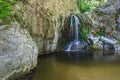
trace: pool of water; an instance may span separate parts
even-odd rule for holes
[[[104,53],[100,51],[90,52],[85,51],[81,51],[79,52],[61,52],[51,55],[46,56],[42,56],[40,57],[36,71],[34,75],[34,80],[120,80],[120,53],[116,52],[117,53],[111,52],[104,52]]]

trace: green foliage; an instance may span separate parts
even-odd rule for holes
[[[89,11],[93,9],[98,5],[102,4],[107,1],[105,0],[78,0],[78,8],[82,14],[83,13]]]
[[[84,0],[78,0],[78,7],[79,9],[82,13],[90,10],[90,5],[86,5],[86,1]]]
[[[105,33],[104,31],[100,31],[99,34],[100,35],[102,36],[106,34]]]
[[[0,0],[0,18],[4,18],[11,15],[12,8],[12,4],[13,5],[17,3],[17,0]]]
[[[21,1],[19,0],[5,0],[8,2],[12,5],[17,4],[18,1]]]
[[[80,33],[80,36],[82,40],[87,41],[87,34],[89,34],[89,33],[88,29],[87,29],[83,27]]]
[[[0,18],[3,18],[10,15],[10,12],[12,9],[11,5],[7,2],[2,0],[0,2]]]
[[[97,36],[104,36],[105,35],[105,31],[106,30],[102,29],[97,33]]]

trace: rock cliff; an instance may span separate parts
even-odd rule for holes
[[[120,0],[109,0],[104,4],[95,8],[92,12],[88,12],[86,13],[88,16],[92,21],[92,25],[94,25],[90,28],[90,32],[94,38],[93,37],[94,47],[98,48],[102,48],[103,46],[103,42],[102,44],[103,40],[105,43],[112,44],[113,41],[115,44],[111,46],[114,46],[116,50],[120,50],[120,44],[119,46],[120,41],[119,43],[120,39],[119,34],[120,34],[119,30],[120,20],[119,18],[120,14]],[[100,35],[101,36],[102,33],[102,36],[104,36],[104,38],[102,37],[101,39]]]
[[[17,14],[17,16],[22,18],[21,21],[23,21],[25,26],[24,27],[28,29],[33,39],[37,44],[39,49],[40,54],[50,53],[51,52],[56,51],[58,44],[58,40],[61,34],[61,30],[63,27],[65,18],[74,10],[76,10],[77,6],[77,0],[26,0],[22,2],[21,2],[15,6],[14,5],[15,9],[15,10]]]

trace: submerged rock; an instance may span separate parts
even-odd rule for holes
[[[13,79],[11,80],[14,80],[14,77],[17,77],[28,72],[35,67],[36,67],[37,62],[38,50],[36,45],[33,41],[29,33],[25,30],[20,28],[19,24],[15,23],[10,24],[12,25],[6,25],[0,26],[0,80],[7,80],[9,78],[13,77]]]

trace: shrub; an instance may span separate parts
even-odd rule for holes
[[[13,5],[17,3],[17,0],[0,0],[0,18],[4,18],[11,15],[12,8],[12,4]]]
[[[93,9],[98,5],[100,5],[104,3],[105,2],[107,1],[105,0],[78,0],[78,9],[79,9],[81,13],[83,13],[87,11],[89,11]]]

